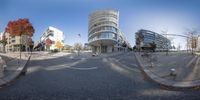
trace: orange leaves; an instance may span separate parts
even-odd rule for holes
[[[57,41],[55,45],[58,49],[61,49],[63,46],[60,41]]]
[[[7,32],[12,36],[16,36],[27,35],[32,37],[34,32],[35,32],[35,31],[32,25],[29,21],[29,20],[25,18],[23,19],[19,19],[15,21],[9,21],[7,27],[5,28],[5,32]]]

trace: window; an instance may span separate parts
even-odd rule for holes
[[[15,43],[15,40],[11,40],[11,43]]]
[[[52,41],[52,44],[55,44],[55,41]]]

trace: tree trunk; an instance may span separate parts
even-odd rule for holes
[[[3,44],[3,53],[7,53],[5,51],[5,46],[7,46]]]
[[[20,53],[20,60],[21,58],[21,34],[20,37],[20,51],[19,49]]]

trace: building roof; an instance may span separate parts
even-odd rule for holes
[[[50,26],[47,28],[50,30],[52,30],[62,33],[64,32],[62,31],[57,28]]]

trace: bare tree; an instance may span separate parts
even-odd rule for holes
[[[80,43],[75,43],[74,45],[74,49],[78,52],[78,57],[82,48],[82,44]]]
[[[161,31],[165,36],[166,34],[166,39],[168,39],[168,29],[163,30]],[[169,47],[169,43],[167,43],[167,46],[166,55],[168,55]],[[164,48],[163,47],[163,49],[164,49]]]
[[[187,49],[189,48],[189,49],[192,49],[192,54],[194,54],[194,49],[196,49],[197,48],[197,45],[198,43],[197,43],[198,41],[197,41],[197,37],[198,37],[198,30],[193,28],[193,29],[184,28],[186,29],[186,32],[185,35],[189,38],[187,38]],[[188,51],[188,50],[187,51]]]
[[[181,49],[181,47],[180,42],[177,47],[177,51],[180,51]]]
[[[144,39],[144,35],[141,33],[137,32],[136,34],[138,34],[138,37],[136,37],[136,45],[140,46],[136,48],[140,49],[139,50],[140,53],[141,49],[141,43],[142,43]]]

